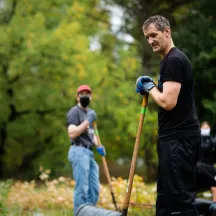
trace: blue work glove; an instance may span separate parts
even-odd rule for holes
[[[106,151],[104,146],[102,144],[101,146],[96,148],[97,152],[102,156],[106,156]]]
[[[94,110],[88,110],[87,113],[87,119],[89,122],[90,123],[94,122],[95,121],[96,121],[97,116]]]
[[[144,95],[144,93],[147,93],[155,86],[153,82],[153,79],[148,76],[140,76],[137,80],[135,85],[136,89],[136,92],[142,94],[140,95]]]

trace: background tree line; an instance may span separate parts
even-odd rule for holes
[[[131,157],[136,134],[142,97],[136,94],[134,85],[137,77],[143,74],[153,76],[156,82],[159,69],[159,59],[157,55],[153,54],[143,35],[141,28],[145,19],[152,15],[159,14],[166,16],[170,21],[175,45],[184,51],[192,61],[195,77],[196,104],[200,121],[208,119],[214,129],[216,109],[215,94],[216,75],[215,71],[216,49],[215,41],[216,33],[215,14],[214,10],[216,3],[212,0],[207,2],[203,0],[192,1],[180,0],[167,1],[127,0],[90,0],[86,1],[52,0],[43,1],[29,0],[3,0],[0,6],[0,102],[1,106],[0,119],[0,178],[14,177],[31,178],[36,177],[40,165],[50,168],[53,176],[63,175],[71,172],[67,159],[67,153],[69,145],[65,121],[66,113],[76,102],[76,90],[79,85],[85,83],[91,85],[93,92],[93,99],[91,105],[98,113],[98,127],[102,142],[107,148],[107,157],[111,162],[120,157]],[[156,173],[157,108],[153,102],[149,100],[139,156],[145,159],[145,173],[149,180],[154,180]],[[123,11],[123,24],[118,33],[111,30],[110,15],[108,5],[121,7]],[[119,37],[119,33],[127,33],[133,37],[133,42],[126,42],[123,37]],[[91,47],[96,40],[97,46]]]

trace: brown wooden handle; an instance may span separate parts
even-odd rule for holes
[[[118,209],[117,205],[114,195],[114,191],[112,185],[109,169],[107,163],[105,156],[101,156],[104,170],[107,181],[111,192],[111,194],[115,208],[116,208],[117,211]],[[95,136],[96,134],[98,146],[101,146],[101,141],[98,130],[96,122],[93,122],[93,126],[95,131]]]
[[[131,164],[130,170],[129,177],[126,188],[126,192],[124,201],[123,206],[123,215],[125,216],[127,215],[130,198],[131,193],[132,189],[134,174],[136,166],[136,164],[138,153],[140,141],[141,133],[143,124],[146,111],[147,104],[148,100],[148,95],[144,95],[143,99],[142,104],[141,112],[139,122],[134,148]]]

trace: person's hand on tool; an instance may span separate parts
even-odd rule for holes
[[[95,112],[96,111],[90,110],[88,110],[87,113],[87,119],[89,122],[90,123],[94,122],[96,120],[97,116]]]
[[[102,156],[106,156],[106,151],[104,146],[102,144],[101,146],[96,148],[97,152]]]
[[[144,93],[148,93],[155,85],[153,81],[153,79],[148,76],[140,76],[137,80],[135,85],[136,89],[136,92],[142,94],[140,95],[144,95]]]

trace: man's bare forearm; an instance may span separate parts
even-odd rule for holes
[[[68,134],[71,139],[74,139],[79,136],[83,133],[84,133],[84,132],[87,128],[89,126],[89,122],[86,120],[84,121],[79,125],[77,127],[76,125],[72,125],[72,124],[68,126]]]
[[[166,107],[166,105],[165,100],[164,102],[161,98],[162,93],[159,91],[157,87],[152,88],[149,92],[149,94],[158,106],[162,107],[162,108]]]
[[[156,86],[149,91],[149,95],[150,95],[157,105],[168,111],[172,110],[176,105],[177,101],[178,100],[169,100],[169,95],[165,95],[164,93],[159,91],[157,87]]]

